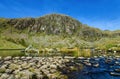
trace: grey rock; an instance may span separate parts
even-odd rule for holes
[[[5,73],[10,74],[12,74],[14,70],[10,69],[6,69]]]
[[[14,59],[19,60],[21,58],[19,57],[14,57]]]
[[[32,59],[32,57],[26,57],[27,61],[28,60]]]
[[[10,56],[8,56],[4,58],[5,62],[7,60],[11,60],[13,58]]]
[[[0,79],[8,79],[9,75],[5,73],[3,74],[2,74]]]
[[[50,65],[50,68],[53,69],[57,69],[57,66],[55,65]]]
[[[5,73],[6,69],[7,68],[1,67],[0,69],[0,73]]]
[[[8,79],[15,79],[15,76],[14,75],[10,75]]]
[[[54,73],[58,70],[55,69],[50,69],[50,73]]]

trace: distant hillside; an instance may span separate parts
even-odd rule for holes
[[[36,34],[53,35],[58,35],[68,37],[66,36],[70,37],[71,35],[73,36],[77,36],[81,38],[82,40],[89,41],[94,41],[99,40],[104,37],[115,37],[120,36],[120,31],[113,31],[115,32],[107,31],[103,31],[99,29],[90,27],[87,25],[83,24],[77,20],[65,15],[57,14],[48,14],[50,15],[46,15],[39,18],[23,18],[7,19],[1,18],[0,21],[0,30],[1,34],[5,32],[7,32],[4,34],[11,33],[24,33],[29,34],[33,33]]]

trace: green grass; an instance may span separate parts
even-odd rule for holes
[[[11,34],[10,35],[9,31],[3,31],[5,32],[0,35],[0,49],[18,49],[25,48],[30,45],[34,45],[32,46],[34,47],[40,50],[40,49],[49,48],[72,48],[76,47],[80,48],[95,47],[102,50],[106,50],[112,47],[118,45],[116,44],[120,44],[120,40],[119,42],[120,37],[112,38],[103,38],[100,40],[99,40],[92,42],[88,42],[80,39],[82,38],[74,36],[70,37],[66,37],[55,35],[50,35],[34,34],[30,34],[20,33],[14,32]],[[0,51],[0,56],[21,56],[21,53],[20,52],[12,51]],[[88,53],[85,52],[87,51],[81,51],[80,56],[84,56],[88,57],[91,55]],[[73,56],[77,56],[79,54],[76,52],[74,52]]]
[[[21,49],[26,48],[20,44],[17,44],[13,42],[9,41],[6,40],[4,35],[0,37],[0,49]],[[1,57],[12,56],[23,56],[24,54],[25,53],[21,53],[20,50],[0,50],[0,55]]]
[[[0,49],[13,49],[18,48],[16,49],[22,48],[26,48],[20,44],[17,44],[13,42],[5,40],[5,39],[0,38]]]
[[[20,52],[20,50],[0,50],[0,56],[2,57],[11,56],[15,57],[13,56],[24,56],[24,53]]]

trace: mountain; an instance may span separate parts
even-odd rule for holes
[[[65,34],[72,35],[76,33],[76,31],[82,27],[82,23],[81,23],[78,21],[68,16],[64,15],[54,14],[49,14],[51,15],[46,15],[39,18],[27,18],[13,19],[9,19],[7,23],[8,24],[14,28],[15,28],[22,31],[22,30],[27,29],[28,29],[29,32],[40,33],[51,34],[58,35]]]
[[[50,35],[50,34],[57,35],[66,35],[64,36],[76,35],[81,37],[85,40],[87,40],[90,36],[90,38],[93,37],[91,40],[96,40],[100,38],[101,38],[102,34],[104,37],[104,35],[101,31],[101,30],[94,28],[92,28],[88,26],[83,24],[77,20],[74,19],[68,16],[59,14],[48,14],[50,15],[46,15],[39,18],[25,18],[9,19],[0,19],[1,20],[0,23],[0,27],[8,27],[6,26],[13,28],[14,28],[22,32],[24,31],[22,30],[25,30],[30,33],[32,32],[35,33],[42,33]],[[99,37],[97,38],[94,37]]]
[[[47,35],[52,37],[52,36],[56,36],[62,40],[62,37],[67,38],[77,37],[80,40],[82,40],[90,42],[98,41],[103,38],[112,38],[119,37],[120,35],[120,30],[114,31],[104,31],[97,28],[94,28],[89,26],[85,24],[83,24],[77,20],[69,16],[60,14],[47,14],[49,15],[42,16],[38,18],[11,18],[13,19],[7,18],[0,18],[0,36],[7,41],[10,41],[16,44],[21,44],[25,46],[29,45],[27,44],[22,44],[27,42],[25,41],[28,40],[28,36],[31,40],[30,44],[32,42],[34,41],[30,38],[34,37],[33,39],[35,40],[36,37],[40,37],[41,35],[43,36]],[[51,39],[53,40],[55,38]]]

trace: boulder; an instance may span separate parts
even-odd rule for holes
[[[10,56],[8,56],[4,58],[5,61],[10,60],[13,58]]]
[[[6,69],[7,68],[2,67],[1,69],[0,67],[0,73],[5,73]]]
[[[10,75],[8,79],[15,79],[15,76],[14,75]]]
[[[50,73],[54,73],[58,70],[55,69],[50,69]]]
[[[21,58],[19,57],[14,57],[14,59],[19,60]]]
[[[55,65],[50,65],[50,68],[53,69],[57,69],[57,66]]]
[[[8,79],[9,77],[9,75],[5,73],[1,75],[0,79]]]
[[[11,62],[9,61],[4,61],[4,64],[11,64]]]
[[[10,69],[6,69],[5,73],[10,74],[12,74],[14,70]]]
[[[28,60],[32,59],[32,57],[26,57],[27,61]]]

